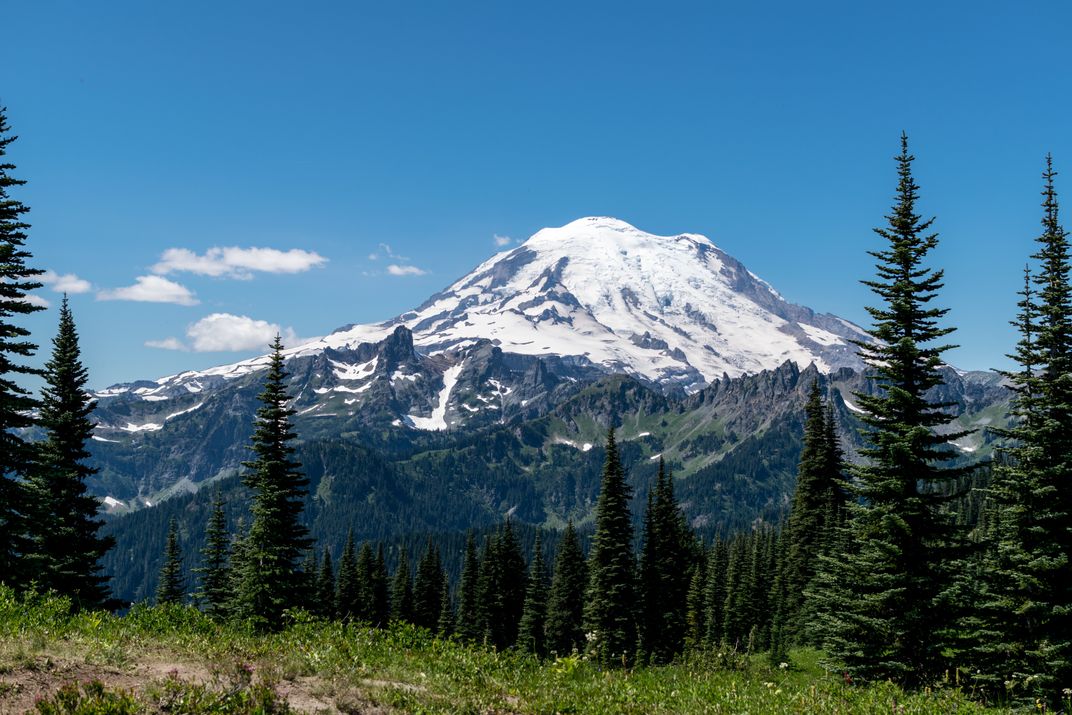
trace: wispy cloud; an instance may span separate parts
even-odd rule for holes
[[[513,240],[511,237],[497,234],[493,234],[493,241],[496,246],[501,247],[507,246],[513,242]]]
[[[425,275],[429,272],[414,265],[405,265],[389,264],[386,269],[388,273],[393,276],[416,276]]]
[[[49,287],[54,291],[59,293],[78,294],[87,293],[92,290],[92,284],[88,281],[79,277],[73,273],[67,274],[60,274],[51,270],[47,270],[38,278],[42,283]]]
[[[212,247],[202,255],[185,248],[170,248],[164,251],[159,262],[150,268],[153,273],[164,275],[175,272],[184,272],[213,277],[223,277],[247,280],[256,272],[283,274],[301,273],[325,264],[329,260],[315,252],[299,249],[281,250],[269,248]]]
[[[374,261],[378,260],[382,257],[384,257],[405,263],[411,260],[406,256],[400,255],[394,252],[391,246],[385,243],[380,243],[378,246],[378,250],[368,255],[368,259]]]
[[[162,340],[149,340],[144,343],[148,347],[168,350],[181,351],[188,351],[189,349],[187,345],[177,338],[173,337],[169,337]]]
[[[134,285],[130,286],[107,290],[102,290],[97,293],[97,299],[105,301],[112,300],[164,303],[169,303],[190,306],[199,304],[193,293],[183,285],[159,276],[138,276]]]
[[[43,308],[47,308],[51,306],[50,301],[36,294],[27,294],[21,298],[21,301],[30,305]]]
[[[278,324],[243,316],[226,313],[213,313],[189,325],[186,330],[186,341],[173,337],[145,342],[145,346],[162,349],[201,352],[235,352],[261,349],[267,351],[268,347],[276,335],[281,335],[285,344],[292,345],[302,342],[291,328],[283,328]]]

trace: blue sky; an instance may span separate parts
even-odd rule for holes
[[[7,4],[0,55],[0,100],[19,139],[8,154],[29,184],[16,195],[32,207],[29,247],[38,266],[89,282],[72,300],[94,386],[229,362],[252,352],[219,350],[220,314],[264,321],[298,337],[319,336],[347,323],[385,319],[413,307],[496,251],[495,236],[516,238],[587,215],[614,215],[655,233],[703,232],[792,300],[864,323],[871,249],[894,190],[893,156],[902,129],[911,137],[924,212],[936,215],[942,242],[933,259],[949,276],[942,298],[959,330],[952,362],[968,369],[1001,366],[1014,337],[1006,324],[1040,215],[1038,190],[1044,154],[1053,151],[1068,205],[1072,207],[1072,76],[1067,48],[1068,3],[1042,2],[483,3],[49,2]],[[36,316],[30,324],[45,345],[54,328],[55,310]],[[256,334],[263,324],[233,324],[233,335]],[[143,302],[128,298],[164,295],[177,302]]]

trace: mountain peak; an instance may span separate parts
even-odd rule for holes
[[[426,355],[449,352],[462,357],[471,346],[488,342],[505,353],[539,357],[553,356],[606,373],[623,373],[694,391],[722,378],[773,369],[788,360],[803,368],[814,362],[821,371],[862,366],[851,341],[868,339],[863,330],[844,320],[787,302],[769,285],[705,237],[697,234],[654,235],[614,217],[588,216],[560,226],[541,229],[522,244],[494,256],[415,309],[378,324],[348,325],[320,340],[287,351],[288,358],[387,340],[400,354],[414,349]],[[254,359],[188,376],[214,375],[228,379],[263,367],[264,359]]]

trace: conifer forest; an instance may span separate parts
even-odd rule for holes
[[[837,393],[828,374],[808,371],[802,419],[780,422],[766,438],[794,444],[786,498],[747,521],[690,519],[682,494],[692,476],[677,476],[671,456],[626,457],[613,408],[587,417],[598,424],[603,444],[586,445],[602,462],[590,514],[555,522],[513,513],[460,529],[415,528],[404,536],[362,539],[366,525],[342,514],[328,526],[312,524],[305,505],[316,497],[301,459],[313,437],[298,430],[286,349],[278,335],[258,376],[257,406],[238,474],[200,489],[205,514],[193,532],[183,510],[165,503],[128,515],[105,514],[86,484],[99,472],[90,449],[95,405],[73,308],[65,296],[54,335],[31,335],[22,319],[44,308],[27,298],[41,288],[28,207],[19,200],[25,178],[7,156],[16,137],[0,109],[0,599],[0,631],[7,658],[17,642],[107,643],[104,633],[178,650],[197,636],[270,659],[274,648],[308,655],[319,644],[349,651],[350,664],[384,658],[476,663],[457,682],[505,663],[526,678],[565,678],[579,668],[618,694],[640,687],[634,703],[603,704],[591,690],[573,706],[539,697],[540,685],[490,686],[494,695],[452,695],[449,687],[367,674],[368,690],[346,709],[339,695],[324,712],[447,711],[502,712],[703,710],[704,699],[680,705],[656,683],[671,677],[710,683],[711,712],[878,712],[1070,711],[1072,671],[1072,253],[1059,213],[1058,172],[1050,156],[1041,161],[1040,207],[1023,206],[1040,219],[1015,305],[1018,341],[1007,349],[1016,366],[999,375],[1009,394],[1006,415],[982,429],[993,451],[975,457],[954,446],[972,432],[952,420],[954,404],[943,397],[945,354],[954,345],[957,316],[942,299],[946,271],[935,262],[939,223],[923,211],[908,136],[901,135],[891,169],[892,205],[864,242],[875,272],[864,277],[871,323],[853,344],[869,387],[849,396]],[[248,679],[228,691],[169,683],[149,706],[142,695],[91,683],[70,686],[35,703],[38,712],[288,712],[271,687]],[[139,603],[116,597],[125,560],[153,564]],[[715,707],[716,693],[742,692],[770,678],[757,700]],[[145,530],[134,538],[118,526],[137,517]],[[762,700],[795,686],[797,701]],[[807,685],[776,685],[795,673],[806,673]],[[350,448],[340,459],[358,463],[369,453]],[[42,370],[29,365],[36,350],[49,352]],[[148,538],[153,510],[168,515]],[[644,687],[671,705],[652,705]],[[859,414],[847,423],[846,398]]]

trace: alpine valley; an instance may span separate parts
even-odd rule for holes
[[[414,310],[378,324],[346,326],[319,340],[285,350],[300,457],[311,483],[305,514],[315,540],[338,550],[350,529],[355,538],[401,541],[425,534],[456,535],[473,526],[492,526],[507,516],[522,524],[561,528],[570,517],[583,528],[590,521],[599,485],[606,428],[616,425],[635,500],[645,500],[660,455],[673,470],[681,503],[693,526],[708,534],[781,518],[788,502],[800,453],[804,400],[816,378],[829,394],[850,459],[859,440],[853,393],[872,391],[852,342],[868,339],[862,329],[843,319],[789,303],[777,291],[701,235],[655,236],[613,218],[592,217],[538,232],[522,244],[488,260]],[[247,496],[237,477],[246,454],[267,356],[202,371],[116,385],[97,393],[92,455],[99,472],[89,485],[113,515],[107,527],[119,543],[104,559],[117,597],[134,601],[149,594],[170,517],[177,517],[189,554],[199,546],[215,488],[225,493],[234,516]],[[957,418],[950,427],[976,430],[956,444],[968,460],[989,453],[988,425],[1004,421],[1008,395],[997,374],[946,369],[941,395]]]

